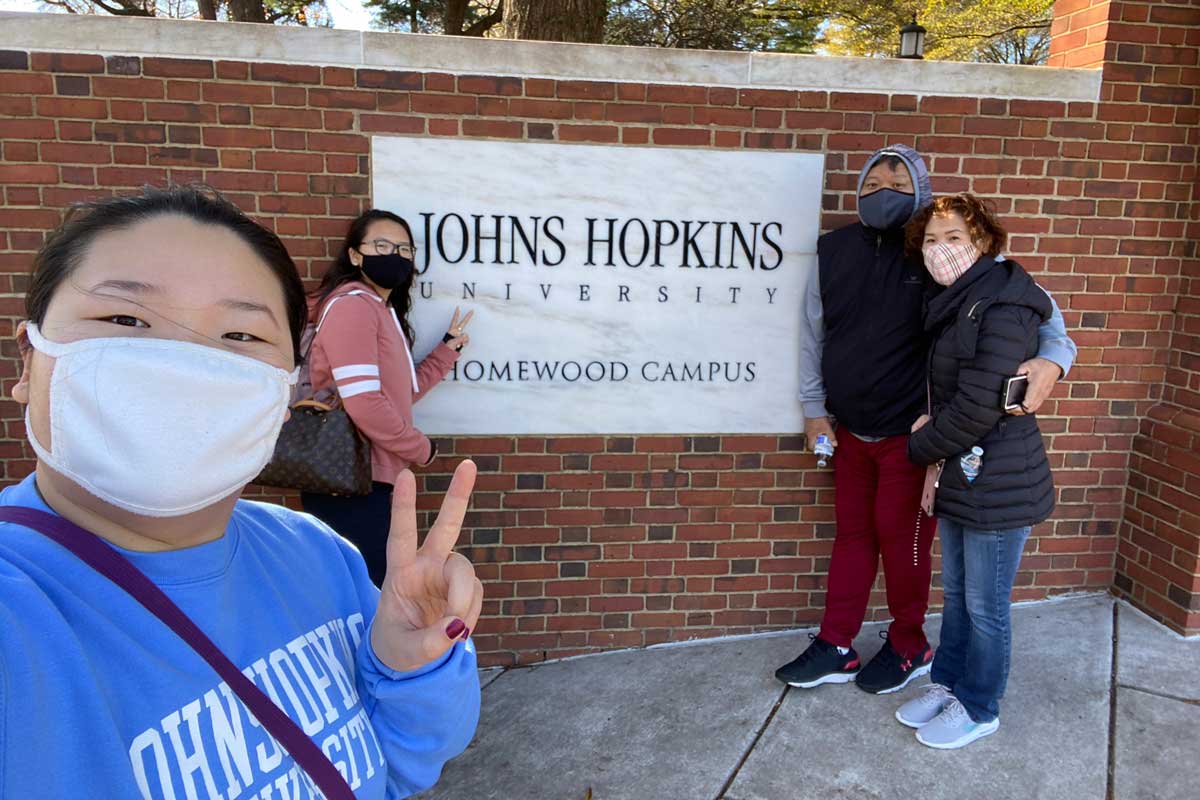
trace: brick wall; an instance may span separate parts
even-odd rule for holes
[[[1111,6],[1110,0],[1057,0],[1054,4],[1054,18],[1051,29],[1051,46],[1047,65],[1051,67],[1086,68],[1099,67],[1104,63],[1109,32],[1108,28]]]
[[[369,136],[377,134],[595,142],[610,144],[821,151],[827,154],[823,228],[854,220],[856,175],[870,151],[888,142],[906,142],[928,155],[938,192],[969,190],[994,198],[1012,233],[1011,252],[1056,295],[1080,348],[1077,366],[1048,404],[1042,419],[1060,496],[1055,518],[1034,530],[1016,583],[1018,600],[1111,587],[1119,539],[1119,585],[1150,605],[1149,559],[1172,560],[1171,587],[1153,582],[1153,598],[1196,597],[1196,502],[1200,481],[1192,423],[1198,389],[1195,251],[1197,143],[1195,4],[1163,2],[1102,5],[1142,16],[1128,37],[1158,35],[1156,42],[1106,43],[1102,102],[939,95],[926,83],[907,93],[579,80],[143,56],[121,51],[87,54],[15,49],[0,51],[0,375],[6,399],[18,369],[10,333],[20,317],[30,258],[66,203],[154,183],[205,181],[281,234],[308,279],[321,274],[351,218],[369,205]],[[432,508],[455,460],[470,455],[481,465],[479,488],[462,542],[488,586],[488,602],[476,639],[487,663],[530,661],[592,650],[815,623],[819,618],[833,529],[831,476],[803,452],[795,431],[766,436],[472,437],[442,442],[444,456],[421,477],[423,507]],[[17,481],[33,466],[18,406],[0,400],[2,480]],[[1176,555],[1163,554],[1159,513],[1178,528]],[[1161,508],[1185,495],[1192,510],[1172,517]],[[880,582],[871,607],[875,617],[887,616]],[[1159,613],[1178,627],[1196,627],[1198,620]]]
[[[1089,9],[1079,8],[1071,20],[1085,18],[1108,31],[1103,52],[1105,82],[1103,116],[1133,144],[1169,146],[1171,164],[1166,173],[1191,183],[1166,190],[1158,200],[1176,203],[1174,216],[1163,216],[1159,232],[1169,228],[1173,241],[1136,254],[1157,257],[1146,264],[1158,270],[1178,272],[1180,279],[1173,303],[1175,313],[1163,333],[1170,341],[1161,392],[1141,423],[1134,441],[1126,503],[1115,564],[1115,589],[1155,617],[1177,629],[1192,633],[1200,632],[1200,263],[1196,247],[1200,236],[1200,184],[1197,180],[1196,145],[1200,143],[1200,4],[1096,3]],[[1154,128],[1154,123],[1174,123],[1172,128]],[[1065,53],[1068,65],[1076,53]]]

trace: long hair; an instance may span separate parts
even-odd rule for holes
[[[415,243],[411,227],[405,219],[391,212],[378,209],[372,209],[353,219],[334,262],[324,274],[318,287],[311,294],[318,309],[337,288],[350,281],[363,280],[362,270],[351,262],[348,251],[352,248],[361,251],[367,229],[374,220],[385,220],[393,222],[404,228],[411,242]],[[395,310],[404,333],[411,345],[414,341],[414,334],[408,319],[412,304],[411,289],[415,274],[415,269],[406,281],[391,291],[388,302]]]
[[[40,325],[44,319],[51,299],[59,287],[78,267],[89,245],[102,233],[129,228],[145,220],[164,215],[180,215],[201,224],[225,228],[232,232],[253,249],[279,282],[283,293],[295,357],[300,360],[300,341],[307,317],[304,289],[297,270],[286,248],[276,234],[261,226],[242,213],[236,206],[213,189],[198,185],[180,185],[162,189],[147,185],[140,194],[100,199],[73,205],[59,228],[51,234],[34,258],[30,286],[26,296],[26,314],[28,319]]]

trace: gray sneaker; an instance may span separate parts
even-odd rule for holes
[[[999,727],[999,718],[985,723],[974,722],[959,701],[953,699],[938,716],[916,731],[916,737],[923,745],[938,749],[958,749],[995,732]]]
[[[948,688],[940,684],[932,683],[924,687],[921,694],[905,703],[895,713],[896,719],[904,725],[914,729],[919,728],[933,720],[953,701],[954,697]]]

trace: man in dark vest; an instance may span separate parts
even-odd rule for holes
[[[931,545],[937,522],[919,510],[925,470],[907,459],[907,439],[912,425],[926,409],[926,339],[923,327],[923,304],[927,283],[923,264],[905,259],[903,226],[933,199],[928,171],[921,155],[905,145],[894,145],[873,153],[860,174],[858,194],[859,221],[824,235],[818,241],[818,271],[809,282],[801,328],[801,395],[809,448],[824,434],[836,448],[834,459],[836,533],[829,571],[825,610],[820,630],[804,653],[775,672],[780,681],[802,688],[853,680],[865,691],[882,694],[899,690],[930,670],[932,652],[923,630],[931,577]],[[1073,363],[1075,352],[1055,303],[1053,317],[1039,329],[1039,354],[1020,368],[1031,376],[1024,407],[1034,412]],[[881,649],[864,668],[852,645],[863,621],[881,556],[892,620]]]

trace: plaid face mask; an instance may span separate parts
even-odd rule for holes
[[[980,257],[978,249],[972,243],[956,244],[935,243],[924,248],[923,255],[925,266],[935,281],[944,286],[950,286],[970,268]]]

